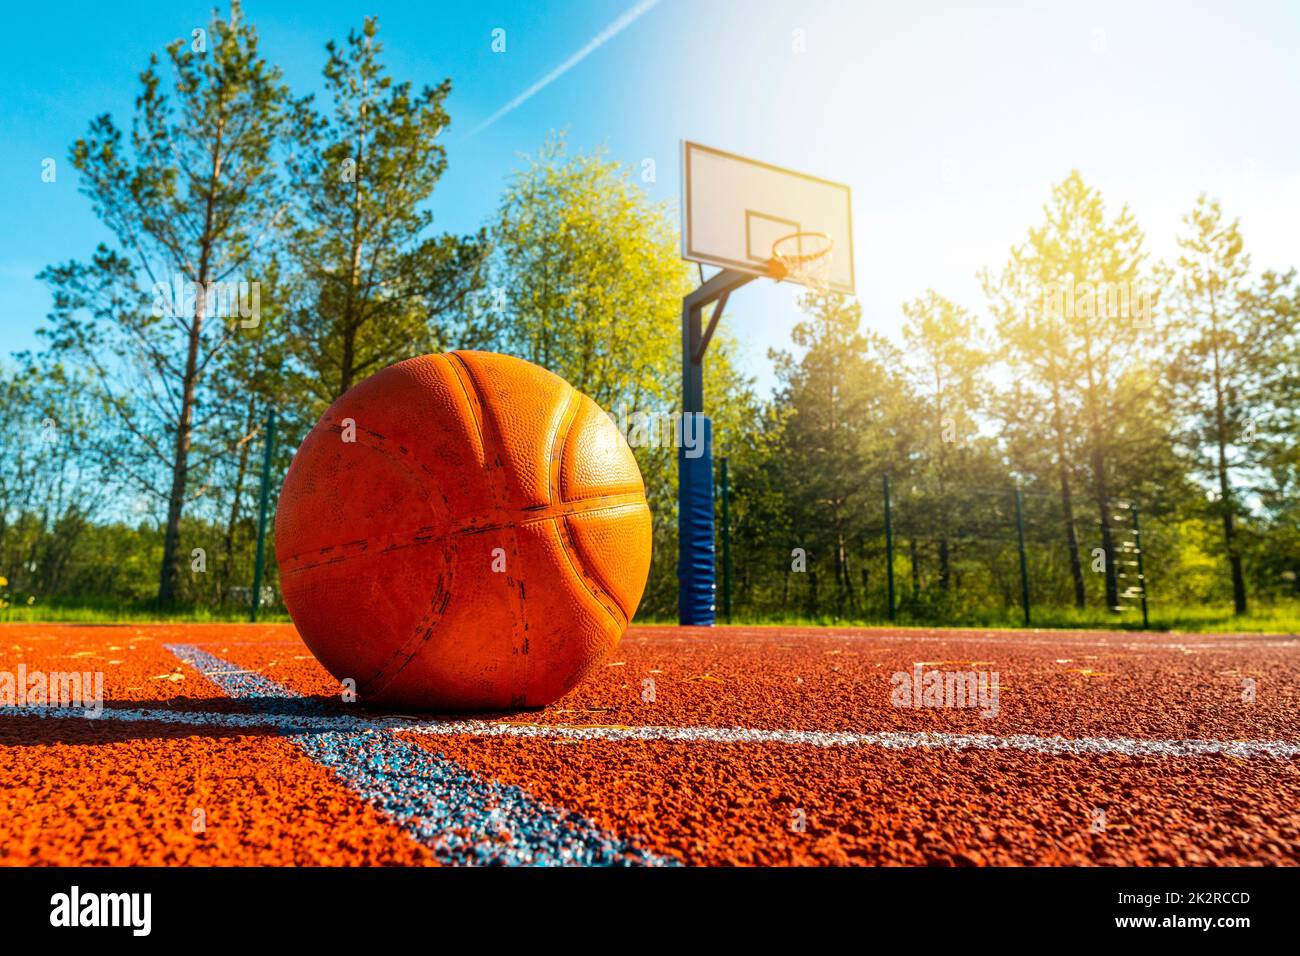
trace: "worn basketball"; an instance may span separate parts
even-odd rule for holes
[[[283,484],[274,525],[283,599],[300,634],[322,665],[340,681],[352,679],[362,702],[444,711],[546,706],[573,687],[617,645],[641,599],[651,556],[651,521],[639,468],[619,429],[597,404],[555,375],[519,358],[483,352],[461,351],[415,358],[388,368],[350,389],[331,406],[299,447]]]

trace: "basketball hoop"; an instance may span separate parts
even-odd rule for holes
[[[794,232],[777,239],[772,246],[772,253],[768,269],[769,276],[779,281],[787,279],[800,283],[821,294],[826,294],[830,287],[830,255],[835,243],[830,234],[819,232]]]
[[[688,141],[682,141],[681,257],[687,261],[717,267],[718,271],[682,298],[682,416],[704,416],[704,356],[731,293],[757,278],[796,281],[822,300],[831,291],[854,296],[851,193],[847,185]],[[678,455],[678,619],[682,625],[712,625],[715,620],[714,529],[712,451],[706,434],[702,456]],[[703,310],[713,306],[705,327]]]

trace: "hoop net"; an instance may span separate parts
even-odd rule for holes
[[[817,232],[795,232],[777,239],[773,244],[769,272],[777,280],[791,279],[821,294],[826,294],[830,287],[830,254],[835,243],[829,234]]]

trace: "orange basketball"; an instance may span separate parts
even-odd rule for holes
[[[455,710],[543,706],[562,696],[617,645],[642,596],[651,555],[651,521],[639,468],[620,431],[596,403],[550,372],[518,358],[482,352],[460,351],[416,358],[392,366],[355,386],[332,405],[302,443],[284,481],[275,521],[275,544],[284,601],[303,640],[332,676],[355,679],[359,700],[410,707]]]

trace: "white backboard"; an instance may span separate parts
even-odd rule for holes
[[[775,240],[800,231],[828,234],[833,240],[828,272],[829,288],[853,295],[854,291],[850,187],[687,141],[683,141],[682,164],[682,257],[688,260],[766,276]]]

